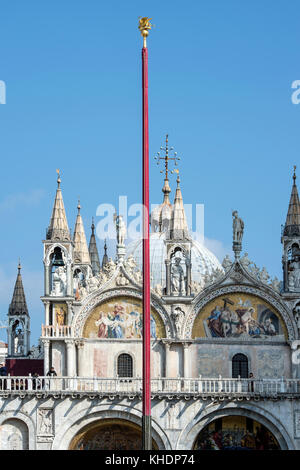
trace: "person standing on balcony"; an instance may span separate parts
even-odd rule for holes
[[[57,374],[53,366],[52,366],[49,371],[48,371],[46,375],[51,377],[56,376],[57,376]]]
[[[252,372],[249,375],[250,382],[249,385],[249,390],[250,392],[254,392],[254,376]]]
[[[7,376],[7,370],[5,366],[5,363],[1,363],[0,366],[0,374],[1,378],[3,376]],[[0,389],[4,389],[5,391],[6,387],[6,379],[0,381]]]
[[[36,390],[41,388],[41,380],[39,379],[39,375],[36,371],[33,375],[33,390]]]
[[[1,363],[0,366],[0,376],[7,376],[7,370],[4,363]]]
[[[48,389],[53,389],[54,386],[54,389],[57,384],[56,381],[50,380],[52,379],[47,379],[45,382],[45,387]],[[52,378],[57,376],[57,374],[53,366],[52,365],[46,375],[47,376]]]

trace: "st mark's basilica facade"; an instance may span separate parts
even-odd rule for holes
[[[200,450],[205,449],[300,449],[300,372],[298,356],[300,321],[300,205],[294,171],[289,205],[287,196],[287,216],[281,235],[283,276],[281,280],[270,278],[266,268],[260,269],[242,250],[244,223],[237,211],[233,211],[233,255],[225,257],[222,263],[202,244],[192,239],[187,226],[179,177],[173,200],[167,172],[164,180],[162,204],[154,209],[151,215],[150,257],[151,267],[151,344],[152,437],[154,449]],[[74,233],[71,237],[62,197],[61,178],[58,174],[56,193],[51,218],[43,244],[44,290],[41,298],[44,309],[44,316],[39,347],[30,348],[30,320],[19,266],[13,297],[8,312],[8,358],[23,362],[43,360],[44,372],[37,377],[30,375],[0,377],[0,449],[83,449],[136,450],[141,448],[142,401],[141,396],[142,378],[142,241],[138,239],[126,245],[126,228],[121,214],[115,217],[117,238],[116,253],[109,258],[106,247],[99,257],[94,224],[88,245],[79,204]],[[52,366],[57,375],[46,375]]]

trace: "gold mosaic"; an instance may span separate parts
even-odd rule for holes
[[[218,297],[207,304],[198,314],[193,326],[192,338],[204,337],[219,338],[268,339],[280,339],[284,340],[287,336],[286,328],[281,318],[271,305],[262,299],[254,295],[241,293],[229,293]]]
[[[89,316],[84,326],[83,335],[85,338],[114,339],[138,339],[142,338],[142,304],[141,300],[123,296],[111,299],[95,307]],[[165,338],[165,327],[158,313],[151,307],[151,322],[150,326],[152,339]]]

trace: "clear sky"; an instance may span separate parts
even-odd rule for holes
[[[6,105],[0,104],[0,145],[1,167],[0,206],[1,225],[0,238],[0,319],[5,320],[17,272],[18,257],[21,257],[23,280],[31,316],[32,342],[36,343],[44,317],[40,297],[43,293],[42,241],[50,218],[56,187],[56,168],[61,169],[63,196],[70,228],[74,228],[77,200],[79,196],[88,239],[91,219],[100,203],[117,204],[119,195],[127,195],[129,204],[141,202],[141,38],[137,26],[139,16],[150,16],[154,25],[149,40],[150,157],[154,155],[163,143],[166,133],[181,158],[180,167],[184,203],[205,204],[205,235],[208,245],[221,260],[227,252],[231,254],[232,222],[231,211],[236,208],[245,223],[244,248],[259,267],[266,266],[271,275],[281,277],[281,224],[285,222],[292,182],[292,167],[299,162],[300,148],[299,140],[300,106],[291,103],[292,81],[299,79],[300,1],[266,0],[145,1],[53,0],[13,0],[9,2],[1,1],[0,51],[0,79],[6,83]],[[152,204],[161,202],[162,175],[153,160],[150,173]],[[103,253],[103,240],[97,240],[101,257]],[[174,197],[175,179],[172,175],[171,184]],[[0,338],[6,338],[3,329]]]

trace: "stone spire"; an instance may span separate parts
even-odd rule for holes
[[[174,170],[178,173],[177,180],[177,185],[174,202],[173,209],[173,213],[171,221],[170,239],[179,239],[190,238],[187,224],[185,211],[184,208],[182,195],[180,185],[179,170]]]
[[[91,265],[90,257],[88,248],[87,243],[84,227],[82,219],[80,212],[81,207],[80,205],[80,201],[78,201],[78,207],[77,205],[78,212],[76,220],[73,239],[74,243],[74,264],[86,264]]]
[[[66,240],[70,241],[71,238],[68,225],[60,186],[61,180],[59,170],[57,170],[58,175],[57,182],[58,186],[57,189],[51,218],[49,226],[47,230],[46,239],[49,240]]]
[[[108,260],[107,249],[106,240],[105,238],[104,249],[104,253],[102,261],[102,268],[108,263],[109,259]]]
[[[91,228],[92,231],[89,244],[89,252],[91,263],[93,274],[93,275],[97,275],[99,273],[100,269],[100,264],[98,251],[96,241],[95,234],[95,230],[94,219],[92,219],[92,223]]]
[[[296,166],[294,166],[293,183],[291,195],[289,205],[286,221],[284,229],[284,235],[287,236],[295,235],[300,236],[300,204],[298,192],[296,182]]]
[[[8,315],[25,315],[29,316],[28,311],[25,295],[23,285],[21,273],[21,265],[19,261],[18,268],[18,272],[16,281],[13,294],[12,300],[9,307]]]

